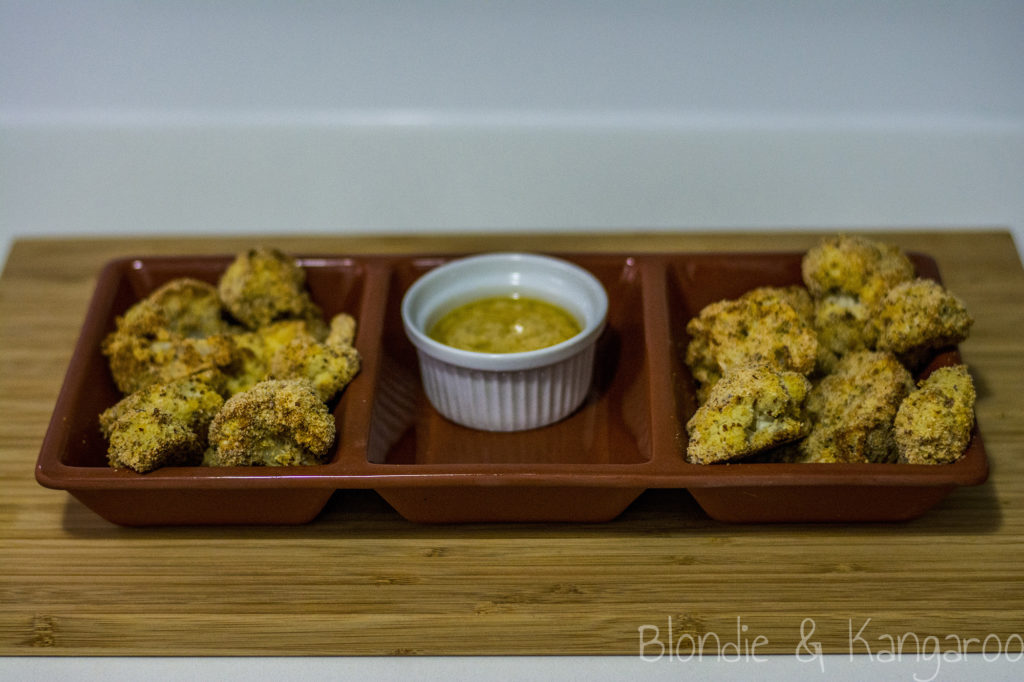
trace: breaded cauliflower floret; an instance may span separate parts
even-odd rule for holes
[[[205,382],[194,377],[188,377],[161,384],[155,384],[131,394],[101,414],[100,419],[101,432],[109,439],[108,458],[110,466],[117,468],[129,468],[142,473],[164,466],[177,465],[198,465],[202,460],[207,443],[208,427],[223,403],[221,395]]]
[[[797,372],[781,371],[763,365],[748,365],[729,369],[711,389],[707,402],[698,409],[687,424],[689,439],[686,458],[692,463],[707,464],[743,458],[804,436],[811,428],[803,407],[810,385],[806,377]]]
[[[215,287],[197,279],[183,277],[169,281],[129,308],[116,322],[118,332],[139,335],[149,335],[161,330],[189,338],[201,338],[229,331],[230,326],[224,318],[219,298]]]
[[[914,277],[915,269],[908,257],[897,247],[858,236],[841,235],[824,239],[806,252],[802,260],[802,278],[812,297],[819,298],[836,294],[846,294],[854,296],[860,302],[871,305],[879,301],[892,286]]]
[[[313,318],[320,317],[319,309],[313,304],[305,287],[306,277],[304,269],[292,259],[275,249],[256,248],[238,255],[221,276],[217,289],[223,306],[238,320],[250,329],[255,329],[285,318]]]
[[[934,280],[920,278],[894,286],[885,296],[880,303],[874,323],[877,330],[877,349],[890,351],[901,356],[909,356],[912,361],[923,352],[959,343],[966,339],[974,320],[959,299]]]
[[[970,439],[974,423],[974,408],[976,393],[971,376],[964,365],[937,369],[919,384],[919,388],[906,397],[897,412],[894,424],[894,434],[901,462],[916,464],[940,464],[953,462],[962,455]]]
[[[274,355],[299,338],[312,344],[327,336],[327,326],[323,321],[309,320],[282,320],[251,331],[242,331],[231,336],[234,346],[234,355],[230,366],[226,369],[228,394],[233,394],[250,388],[258,382],[271,378],[271,362]]]
[[[687,323],[687,331],[691,339],[686,352],[686,362],[700,385],[699,397],[703,398],[722,374],[732,368],[752,364],[765,364],[776,369],[807,374],[814,370],[819,343],[809,320],[810,307],[795,288],[777,288],[763,287],[751,291],[738,298],[709,304]]]
[[[333,346],[317,342],[300,336],[273,354],[269,364],[269,376],[279,379],[307,379],[322,401],[328,402],[351,382],[360,369],[360,355],[353,346]]]
[[[849,294],[832,294],[816,300],[814,306],[813,325],[819,341],[819,351],[817,368],[823,375],[832,372],[839,359],[850,352],[872,348],[874,344],[871,321],[872,308]]]
[[[334,418],[306,380],[268,380],[259,383],[248,390],[234,395],[227,400],[210,425],[209,436],[210,446],[203,463],[212,466],[266,465],[302,465],[322,463],[335,437]]]
[[[107,358],[112,376],[119,390],[126,395],[156,383],[163,383],[202,372],[213,372],[218,373],[232,362],[234,345],[228,335],[218,334],[203,338],[191,338],[163,329],[158,329],[146,334],[136,334],[123,331],[115,331],[108,335],[101,344],[101,351]]]
[[[355,319],[346,314],[341,314],[334,319],[346,318],[339,322],[332,321],[330,336],[326,324],[318,324],[305,320],[283,320],[254,331],[242,332],[232,337],[235,343],[235,358],[227,372],[227,385],[230,394],[249,389],[258,382],[268,379],[308,379],[325,403],[337,395],[354,377],[360,369],[360,355],[350,343],[343,343],[355,330]]]
[[[892,421],[900,404],[914,386],[911,374],[891,353],[856,351],[845,356],[838,362],[834,372],[821,379],[812,389],[807,401],[807,408],[815,427],[800,446],[804,462],[887,462],[895,460],[896,453],[892,435]]]
[[[133,305],[115,321],[116,329],[105,337],[100,350],[107,358],[115,382],[122,393],[129,394],[155,383],[163,383],[199,372],[221,368],[230,362],[231,344],[225,335],[231,327],[222,317],[219,299],[213,285],[191,278],[179,278],[170,281]]]

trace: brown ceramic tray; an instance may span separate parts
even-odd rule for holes
[[[339,435],[326,464],[307,467],[218,468],[168,467],[143,475],[106,467],[106,444],[98,429],[98,414],[119,398],[99,349],[116,316],[170,278],[188,276],[215,282],[232,257],[148,257],[112,261],[102,271],[39,455],[35,477],[44,486],[66,490],[105,519],[123,525],[194,524],[295,524],[313,520],[336,491],[373,488],[406,519],[430,522],[507,521],[603,521],[613,519],[647,488],[687,489],[710,517],[734,522],[902,520],[921,515],[957,486],[982,483],[987,475],[987,461],[980,434],[976,432],[963,459],[946,466],[856,464],[830,465],[740,463],[702,467],[685,462],[685,422],[695,408],[692,378],[682,361],[686,321],[708,302],[738,295],[755,286],[800,283],[800,253],[680,254],[558,254],[592,271],[607,288],[610,302],[608,328],[599,342],[594,385],[584,405],[565,421],[534,431],[498,434],[475,431],[449,423],[430,407],[420,385],[414,349],[403,334],[398,308],[403,293],[419,275],[454,255],[302,257],[312,295],[328,316],[346,310],[359,319],[356,343],[363,357],[363,369],[333,407]],[[934,260],[912,255],[921,275],[939,278]],[[959,360],[956,348],[937,354],[931,368]]]

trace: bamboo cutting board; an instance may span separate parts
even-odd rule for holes
[[[38,486],[32,469],[99,270],[109,259],[123,255],[231,254],[260,242],[294,253],[407,253],[520,249],[542,251],[712,251],[805,250],[822,236],[812,233],[551,235],[404,237],[24,239],[13,243],[0,291],[0,655],[315,655],[608,654],[686,657],[695,642],[704,643],[705,656],[810,652],[879,654],[899,639],[937,637],[945,651],[1000,647],[1014,654],[1024,646],[1024,425],[1024,272],[1008,232],[938,232],[919,231],[873,235],[936,258],[947,286],[964,300],[977,321],[961,351],[978,386],[977,412],[992,470],[986,485],[958,489],[923,517],[910,523],[730,526],[708,519],[686,491],[648,491],[613,522],[601,524],[513,524],[417,525],[403,520],[372,491],[338,491],[318,519],[305,526],[122,528],[107,523],[65,493]]]

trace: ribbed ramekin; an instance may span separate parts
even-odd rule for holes
[[[586,399],[593,373],[595,344],[606,324],[608,297],[601,283],[590,272],[563,259],[529,253],[493,253],[456,259],[431,270],[415,281],[403,297],[401,311],[406,334],[417,350],[424,391],[435,409],[450,420],[472,428],[493,431],[515,431],[535,428],[557,422],[572,413]],[[541,299],[566,309],[580,324],[581,332],[566,341],[534,351],[511,353],[482,353],[457,349],[430,338],[426,333],[442,315],[457,306],[481,298],[514,294]]]

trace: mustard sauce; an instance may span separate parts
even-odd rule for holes
[[[568,312],[557,306],[537,299],[509,296],[486,298],[459,306],[444,315],[430,330],[428,335],[435,340],[458,349],[486,353],[510,353],[531,351],[557,344],[574,336],[581,331],[581,327]]]

